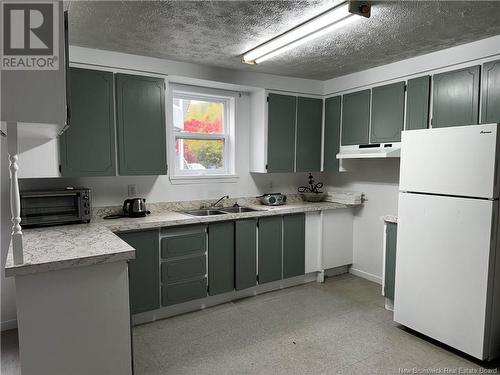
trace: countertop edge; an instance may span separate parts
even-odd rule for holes
[[[39,273],[63,270],[68,269],[116,262],[121,261],[127,261],[131,259],[135,259],[135,249],[111,254],[96,255],[87,257],[63,260],[44,263],[34,264],[11,265],[5,268],[5,277],[11,277],[22,276]]]

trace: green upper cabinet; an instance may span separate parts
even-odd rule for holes
[[[161,175],[167,173],[166,149],[165,102],[164,92],[165,88],[164,80],[160,78],[122,74],[116,74],[116,96],[118,155],[118,169],[120,175]]]
[[[398,82],[392,84],[376,87],[372,89],[372,102],[371,125],[370,141],[373,143],[399,142],[401,139],[401,131],[403,130],[404,118],[405,82]]]
[[[365,90],[348,94],[343,96],[342,125],[342,145],[354,145],[367,144],[369,140],[370,110],[370,90]]]
[[[481,123],[500,123],[500,60],[484,64],[482,76],[483,76],[482,93],[482,102]]]
[[[430,76],[424,76],[408,80],[407,87],[407,98],[406,121],[406,130],[421,129],[428,128],[429,107],[430,89]]]
[[[298,97],[297,102],[297,115],[296,168],[296,172],[303,172],[320,171],[321,167],[321,142],[322,134],[323,100],[321,99],[306,97]]]
[[[434,128],[478,124],[479,98],[480,66],[474,66],[466,68],[438,74],[433,76],[433,114],[431,123]]]
[[[341,97],[339,96],[327,98],[325,101],[325,127],[324,150],[324,171],[338,171],[339,163],[336,156],[339,151],[340,143],[340,131],[341,109]]]
[[[255,219],[248,219],[244,220],[239,220],[235,222],[235,285],[237,290],[240,290],[251,287],[256,285],[256,281],[257,237],[257,223]]]
[[[229,221],[227,222],[213,223],[209,224],[208,234],[209,280],[209,295],[214,295],[234,290],[235,249],[234,232],[234,222]]]
[[[288,215],[283,217],[283,278],[287,278],[302,275],[305,273],[305,214],[301,213],[300,214]]]
[[[70,68],[70,88],[72,116],[71,126],[60,136],[60,144],[61,172],[64,177],[97,176],[111,176],[116,174],[115,153],[115,138],[113,92],[113,73],[76,68]]]
[[[160,288],[159,265],[159,235],[158,230],[146,230],[146,231],[119,233],[118,236],[133,247],[136,250],[135,255],[135,259],[129,262],[129,288],[131,313],[134,314],[159,308],[160,304]]]
[[[288,95],[274,94],[270,93],[268,96],[268,128],[267,151],[267,172],[293,172],[295,159],[295,133],[296,119],[297,97]]]
[[[258,276],[259,284],[278,280],[282,279],[282,250],[283,246],[282,237],[282,228],[283,218],[280,216],[272,216],[268,217],[259,218],[258,225]]]

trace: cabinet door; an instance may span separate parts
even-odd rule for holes
[[[75,68],[70,68],[71,81],[70,92],[72,104],[72,116],[71,125],[60,137],[61,172],[64,177],[99,176],[111,176],[116,174],[115,153],[114,107],[113,100],[113,73],[107,72]]]
[[[297,172],[303,172],[320,171],[321,167],[321,152],[322,130],[323,104],[323,99],[303,97],[298,97],[297,102],[297,116],[296,169]]]
[[[209,295],[214,295],[234,290],[234,242],[234,222],[217,223],[209,224],[208,240],[209,244],[208,248],[209,266]]]
[[[258,276],[259,284],[278,280],[282,279],[282,222],[283,220],[281,216],[274,216],[270,217],[260,218],[258,223]]]
[[[483,69],[482,101],[482,106],[481,123],[500,123],[500,60],[484,64]]]
[[[363,90],[363,91],[347,94],[343,96],[342,123],[342,145],[351,145],[368,144],[369,140],[370,105],[370,90]]]
[[[432,126],[434,128],[478,124],[479,94],[480,66],[475,66],[467,68],[438,74],[433,76],[433,111]]]
[[[394,298],[395,277],[396,259],[397,230],[397,224],[393,223],[386,223],[386,236],[385,263],[384,296],[389,299],[393,300]]]
[[[403,128],[404,120],[404,102],[405,82],[399,82],[391,84],[373,88],[372,93],[371,136],[371,143],[376,143],[397,142],[401,141],[401,132]]]
[[[257,225],[256,220],[252,219],[246,220],[239,220],[235,222],[235,282],[236,290],[240,290],[251,287],[256,285],[256,262],[257,240]]]
[[[408,80],[407,87],[407,99],[406,122],[406,130],[421,129],[428,128],[429,105],[430,91],[430,76],[424,76]]]
[[[302,275],[305,273],[305,214],[301,213],[300,214],[288,215],[283,217],[283,278],[287,278]]]
[[[117,235],[136,249],[136,259],[129,261],[129,288],[131,311],[132,314],[143,312],[159,308],[160,302],[159,279],[159,234],[157,230],[150,230],[146,231],[121,233]]]
[[[325,130],[324,153],[324,171],[338,171],[339,164],[336,156],[339,151],[340,143],[341,98],[340,96],[327,98],[325,101]]]
[[[268,99],[268,129],[267,152],[267,172],[293,172],[295,159],[295,138],[296,116],[296,105],[297,98],[294,96],[275,94],[269,94]]]
[[[121,74],[116,74],[118,157],[119,175],[161,175],[167,173],[166,154],[164,80],[158,78]]]

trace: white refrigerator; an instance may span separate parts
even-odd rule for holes
[[[394,321],[482,360],[490,360],[500,355],[500,228],[498,216],[500,139],[499,124],[469,126],[405,131],[402,136],[398,222],[394,316]]]

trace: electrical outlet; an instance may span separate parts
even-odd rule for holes
[[[136,185],[134,184],[129,184],[128,187],[128,197],[135,197],[136,195]]]

